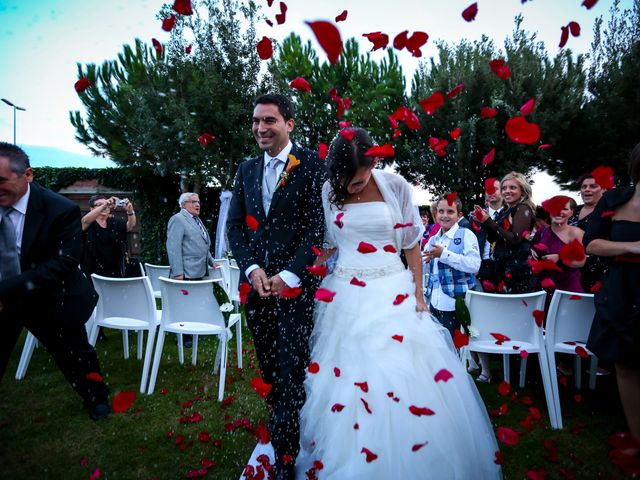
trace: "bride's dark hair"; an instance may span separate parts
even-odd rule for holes
[[[364,167],[369,167],[375,158],[365,156],[365,152],[374,145],[368,133],[364,129],[358,128],[353,128],[346,131],[353,131],[354,135],[352,139],[348,140],[338,134],[331,143],[327,159],[327,166],[329,174],[329,182],[331,187],[331,191],[329,195],[329,202],[340,210],[344,205],[345,199],[349,195],[347,187],[356,175],[358,169]]]

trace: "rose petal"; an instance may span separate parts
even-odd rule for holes
[[[77,93],[82,93],[88,88],[93,85],[92,84],[86,77],[81,77],[76,83],[75,81],[74,87]]]
[[[255,232],[257,231],[259,224],[258,220],[254,217],[252,215],[248,214],[245,218],[245,222],[248,228]]]
[[[310,93],[311,92],[311,88],[309,82],[305,79],[301,77],[296,77],[296,78],[292,80],[289,84],[290,87],[300,91],[306,91],[304,92]]]
[[[510,140],[516,143],[525,144],[533,144],[539,141],[540,135],[540,129],[537,124],[528,122],[523,116],[511,117],[505,124],[505,131]]]
[[[212,135],[208,133],[204,133],[198,138],[198,142],[205,148],[214,140],[215,140],[215,136]]]
[[[316,362],[310,362],[307,371],[312,374],[316,374],[319,372],[320,368],[319,364]]]
[[[388,158],[394,157],[395,153],[394,147],[390,144],[386,144],[382,145],[378,145],[371,147],[363,154],[367,157]]]
[[[320,143],[318,149],[318,155],[320,160],[325,160],[328,154],[328,145],[324,143]]]
[[[495,147],[494,147],[485,155],[482,161],[482,165],[485,166],[493,162],[495,158]]]
[[[343,49],[343,45],[340,33],[336,26],[330,22],[326,21],[318,21],[314,22],[305,22],[312,30],[318,42],[325,52],[331,64],[336,64]]]
[[[531,98],[520,107],[520,111],[522,115],[526,116],[531,114],[534,110],[535,108],[536,102],[535,98]]]
[[[453,374],[448,370],[443,368],[444,369],[439,370],[434,377],[435,382],[441,381],[446,383],[449,379],[453,378]]]
[[[300,287],[286,287],[281,290],[280,295],[281,297],[291,299],[298,297],[302,292],[302,288]]]
[[[409,294],[398,294],[392,304],[396,306],[399,305],[405,300],[409,297]]]
[[[436,415],[434,411],[426,407],[418,407],[414,405],[409,406],[409,410],[413,415],[420,416],[429,416]]]
[[[592,171],[591,174],[595,181],[601,188],[605,189],[609,189],[614,188],[615,182],[614,171],[610,167],[606,166],[599,166]]]
[[[192,4],[190,0],[175,0],[173,6],[173,10],[182,15],[186,15],[188,16],[193,14]]]
[[[377,459],[378,457],[378,455],[372,452],[368,449],[365,447],[363,447],[361,451],[361,453],[365,453],[366,457],[366,462],[369,463]]]
[[[361,241],[357,247],[357,251],[364,254],[373,253],[377,251],[377,248],[373,245],[366,242]]]
[[[263,60],[267,60],[271,58],[273,54],[273,47],[272,40],[264,35],[263,38],[257,43],[256,47],[259,58]]]
[[[174,14],[170,14],[170,16],[164,19],[163,19],[161,28],[165,31],[170,32],[173,28],[175,25],[176,21],[176,17]]]
[[[387,47],[389,40],[389,38],[387,34],[377,31],[379,32],[373,32],[361,35],[373,43],[372,51]]]
[[[478,7],[477,2],[475,2],[470,5],[462,12],[462,16],[465,21],[469,22],[474,21],[478,12]]]
[[[334,297],[336,294],[336,292],[331,291],[325,288],[318,288],[314,295],[316,299],[316,300],[328,303],[332,302]]]
[[[355,277],[353,277],[350,282],[350,284],[356,286],[363,287],[367,286],[365,282],[360,280]]]
[[[347,10],[343,10],[343,12],[337,16],[335,18],[335,22],[337,23],[341,21],[345,21],[347,18],[348,12]]]
[[[132,391],[119,391],[114,397],[112,401],[112,410],[117,413],[125,412],[129,410],[135,401],[137,396],[136,392]]]

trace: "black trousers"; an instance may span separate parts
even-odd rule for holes
[[[109,390],[104,381],[97,381],[87,378],[87,374],[92,373],[101,374],[98,358],[95,350],[89,343],[84,325],[65,326],[48,322],[46,318],[40,318],[37,322],[32,319],[23,322],[12,316],[0,314],[0,322],[3,326],[3,333],[0,337],[0,382],[6,370],[9,359],[24,326],[39,340],[53,358],[58,367],[72,387],[82,398],[86,406],[91,407],[100,403],[107,402]]]
[[[276,469],[283,469],[288,457],[292,460],[288,468],[292,467],[299,450],[300,427],[299,422],[299,412],[305,400],[305,393],[303,384],[309,361],[309,339],[313,325],[314,293],[318,285],[314,282],[313,286],[305,285],[301,294],[295,299],[286,299],[270,297],[262,300],[254,290],[249,296],[245,309],[248,325],[252,333],[263,381],[273,386],[266,402],[271,408],[269,428],[276,459]]]

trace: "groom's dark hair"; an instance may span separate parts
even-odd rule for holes
[[[294,118],[294,108],[292,102],[286,97],[280,94],[266,94],[258,97],[254,102],[254,108],[260,104],[273,104],[277,106],[280,113],[284,118],[285,121],[287,121]]]

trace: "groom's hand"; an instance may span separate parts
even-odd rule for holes
[[[274,295],[279,296],[281,293],[283,289],[287,287],[287,285],[282,279],[279,274],[275,275],[269,279],[271,287],[271,293]]]
[[[249,276],[253,287],[262,298],[267,297],[271,295],[271,289],[270,282],[264,270],[260,268],[256,268],[251,272]]]

